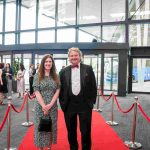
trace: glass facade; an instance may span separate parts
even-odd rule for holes
[[[93,1],[85,0],[80,1],[76,0],[4,0],[0,2],[0,44],[4,45],[36,43],[46,43],[69,42],[92,42],[94,38],[96,42],[103,42],[128,43],[132,46],[149,46],[150,41],[149,30],[150,6],[150,0],[140,1],[142,0],[118,0],[120,1],[112,0],[97,0]],[[66,32],[72,34],[67,35]]]

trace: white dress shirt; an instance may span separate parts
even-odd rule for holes
[[[77,68],[72,68],[71,71],[72,72],[71,75],[71,79],[72,83],[71,81],[72,85],[72,92],[74,95],[78,95],[79,94],[81,89],[80,80],[80,63],[78,68],[76,67]]]

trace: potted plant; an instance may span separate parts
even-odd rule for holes
[[[13,67],[12,65],[13,71],[14,76],[12,85],[13,87],[13,91],[16,92],[17,92],[17,79],[16,81],[18,70],[19,72],[20,58],[16,57],[18,58],[13,61]]]

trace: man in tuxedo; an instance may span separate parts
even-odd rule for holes
[[[68,133],[68,139],[70,146],[70,150],[78,150],[77,131],[77,117],[79,118],[82,146],[82,150],[90,150],[91,148],[91,129],[92,111],[93,105],[96,101],[97,91],[95,76],[93,70],[91,66],[80,63],[81,61],[82,54],[79,48],[77,48],[73,47],[69,49],[68,54],[69,60],[71,65],[64,68],[60,71],[60,78],[61,86],[60,95],[59,99],[61,107],[64,113],[65,121]]]

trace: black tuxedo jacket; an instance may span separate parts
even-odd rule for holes
[[[80,64],[80,76],[81,86],[83,93],[84,100],[86,101],[88,105],[91,109],[93,108],[93,104],[96,102],[97,90],[96,82],[94,73],[92,67],[88,65],[82,64]],[[69,96],[71,89],[71,66],[68,66],[60,71],[60,79],[61,85],[59,99],[60,104],[63,111],[65,111],[69,103]]]

